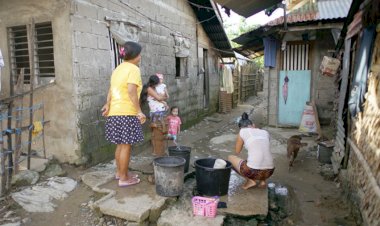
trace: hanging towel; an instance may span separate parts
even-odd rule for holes
[[[223,73],[223,87],[226,92],[229,93],[229,94],[234,92],[234,88],[232,75],[232,71],[230,67],[228,66],[224,66]]]
[[[264,39],[263,37],[264,49],[264,66],[267,67],[276,67],[276,54],[278,45],[276,39],[265,37]]]

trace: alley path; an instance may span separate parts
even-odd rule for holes
[[[286,142],[287,138],[298,133],[296,129],[269,128],[264,126],[271,133],[271,149],[275,159],[276,170],[270,181],[287,187],[289,191],[290,208],[291,212],[290,216],[285,219],[282,225],[356,225],[350,216],[350,209],[342,198],[338,182],[324,180],[319,172],[321,167],[316,158],[316,153],[314,137],[303,138],[309,145],[300,151],[292,171],[288,173],[288,161],[286,157]],[[236,121],[243,111],[248,112],[255,123],[261,127],[266,119],[264,114],[265,110],[264,101],[260,93],[259,96],[250,98],[246,103],[240,105],[229,114],[215,114],[205,119],[198,124],[183,132],[180,137],[181,145],[192,147],[191,162],[197,159],[207,157],[219,157],[224,158],[233,153],[236,135],[238,131]],[[78,187],[63,201],[58,201],[56,210],[52,213],[28,213],[19,208],[13,207],[15,212],[25,221],[25,225],[39,226],[44,225],[51,225],[51,221],[58,225],[128,225],[122,220],[100,215],[90,209],[91,204],[101,197],[80,182]],[[92,169],[83,170],[67,166],[69,177],[80,180],[79,177]],[[139,147],[139,154],[133,158],[143,158],[151,155],[151,149]],[[247,221],[241,221],[241,226]]]

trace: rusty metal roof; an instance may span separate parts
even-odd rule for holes
[[[226,34],[220,17],[219,12],[215,4],[212,4],[210,0],[188,0],[189,3],[206,33],[215,47],[215,50],[220,53],[222,57],[233,57],[235,56],[232,50],[232,48],[228,38]]]
[[[213,0],[222,6],[224,6],[232,10],[236,13],[241,15],[245,17],[249,17],[263,10],[268,8],[281,2],[283,0]]]
[[[306,4],[302,7],[293,11],[287,15],[287,22],[289,26],[307,26],[311,24],[316,24],[320,22],[342,22],[346,18],[351,6],[352,0],[320,0],[313,4]],[[283,17],[280,17],[256,29],[241,35],[231,41],[243,45],[233,50],[249,58],[253,58],[263,54],[264,45],[263,47],[262,37],[276,35],[283,24]]]

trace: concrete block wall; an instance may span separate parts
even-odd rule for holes
[[[45,103],[45,118],[51,122],[45,127],[47,156],[53,156],[62,162],[79,164],[99,162],[113,155],[114,148],[104,139],[104,119],[101,115],[100,110],[105,101],[113,68],[113,55],[110,45],[109,29],[105,20],[105,16],[124,19],[139,23],[143,28],[139,36],[143,48],[142,61],[140,66],[144,83],[150,75],[160,72],[164,74],[171,96],[168,104],[179,106],[184,123],[189,123],[195,120],[204,113],[215,111],[217,106],[217,95],[219,87],[219,79],[217,71],[217,56],[207,35],[201,25],[197,25],[197,19],[187,0],[167,0],[163,1],[147,0],[143,1],[91,0],[20,0],[12,1],[0,0],[0,45],[6,64],[2,71],[2,89],[0,94],[2,98],[9,96],[9,81],[10,69],[8,47],[7,27],[29,24],[32,17],[36,23],[52,21],[55,65],[55,85],[35,92],[34,99],[35,103]],[[176,31],[180,32],[190,39],[191,47],[188,62],[188,76],[180,79],[175,79],[175,67],[174,40],[171,34]],[[203,75],[198,75],[198,60],[197,51],[198,47],[208,49],[209,58],[210,104],[206,111],[203,107]],[[197,28],[199,38],[195,37]]]
[[[331,119],[333,116],[333,104],[335,97],[335,90],[336,88],[334,84],[336,77],[330,77],[322,75],[319,68],[322,62],[323,56],[331,56],[331,52],[328,50],[334,50],[335,46],[333,38],[331,34],[330,30],[319,30],[316,34],[315,44],[312,51],[312,60],[311,64],[312,76],[312,88],[313,92],[311,94],[314,99],[315,100],[321,124],[329,124]]]
[[[173,0],[159,1],[150,0],[142,1],[123,1],[111,0],[107,1],[95,0],[73,0],[70,19],[72,24],[73,75],[75,82],[76,95],[78,96],[77,109],[78,138],[83,161],[91,163],[98,162],[112,155],[114,150],[104,138],[104,119],[101,115],[100,109],[105,102],[113,67],[112,51],[110,45],[110,38],[105,16],[136,22],[143,27],[139,34],[139,43],[143,46],[142,57],[140,67],[144,84],[148,80],[149,76],[159,72],[164,74],[166,83],[171,97],[168,101],[169,105],[175,105],[179,107],[182,120],[185,124],[195,120],[206,111],[203,107],[203,87],[204,77],[198,73],[197,41],[199,47],[208,50],[210,94],[210,104],[207,111],[216,111],[219,86],[219,79],[217,71],[217,56],[207,35],[201,25],[197,25],[196,17],[188,2],[184,0],[177,1]],[[180,78],[175,78],[175,66],[174,39],[171,33],[180,32],[190,40],[191,46],[188,61],[188,76]],[[198,40],[195,34],[198,28]],[[143,108],[147,112],[147,105]]]
[[[45,127],[45,134],[46,152],[48,157],[53,157],[63,162],[76,163],[81,162],[77,134],[77,97],[75,93],[74,88],[72,57],[72,43],[70,18],[71,2],[66,0],[16,0],[12,1],[0,0],[0,47],[2,51],[5,63],[5,67],[2,70],[2,89],[0,95],[1,98],[8,97],[10,88],[9,84],[10,74],[10,54],[8,51],[8,44],[7,27],[10,27],[30,24],[33,17],[35,23],[51,22],[53,30],[54,57],[55,63],[55,84],[43,89],[35,90],[33,99],[35,104],[44,104],[45,118],[49,122]],[[36,150],[42,155],[42,149],[33,143],[32,148]],[[28,95],[24,99],[24,106],[28,106],[29,102]],[[39,116],[40,112],[35,112],[36,116],[33,120],[42,120]],[[21,142],[27,141],[27,134],[25,132]],[[29,117],[23,124],[28,125]],[[24,90],[28,90],[29,86],[26,84]],[[85,27],[84,23],[81,27]],[[23,152],[27,152],[24,148]]]
[[[112,151],[105,148],[108,144],[104,137],[104,119],[101,115],[100,109],[105,102],[105,95],[107,95],[110,76],[112,72],[112,56],[109,33],[106,21],[98,19],[98,11],[107,6],[107,1],[72,1],[71,14],[70,18],[71,28],[73,59],[73,73],[75,93],[78,99],[76,107],[77,116],[75,120],[77,125],[77,134],[79,146],[78,151],[81,156],[82,163],[101,161]],[[92,151],[100,153],[99,155],[91,155]],[[98,151],[99,147],[105,147],[102,152]]]
[[[265,97],[268,102],[267,114],[268,118],[268,125],[273,126],[277,126],[277,119],[278,111],[277,107],[278,97],[277,98],[278,92],[278,70],[274,68],[265,68],[264,71],[264,89],[263,89]]]

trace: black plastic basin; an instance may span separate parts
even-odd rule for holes
[[[213,168],[216,158],[205,158],[203,159],[199,159],[195,161],[196,177],[197,190],[200,195],[211,196],[222,196],[228,194],[229,181],[231,172],[232,164],[228,161],[225,160],[227,163],[226,167],[222,169],[215,169]]]

